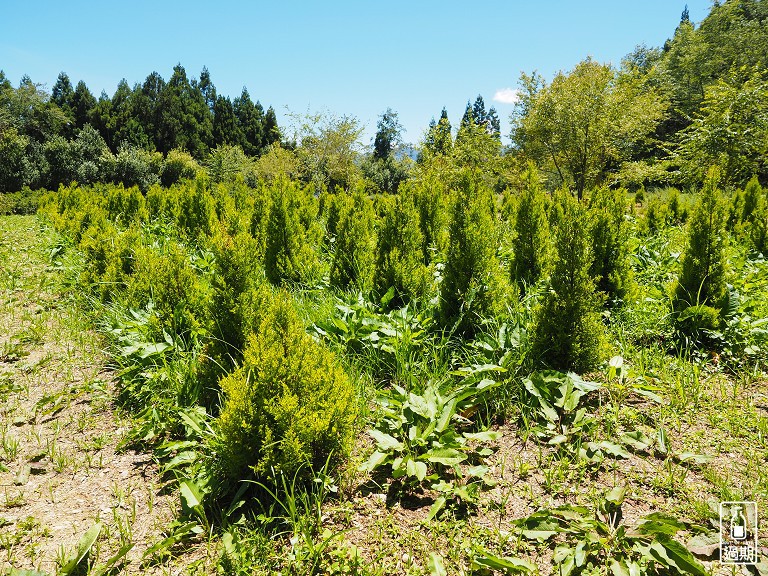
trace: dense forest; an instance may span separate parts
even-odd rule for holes
[[[191,82],[180,64],[167,82],[155,72],[131,89],[126,81],[98,99],[62,72],[49,93],[26,77],[15,89],[0,72],[0,215],[0,285],[8,336],[0,341],[0,399],[9,423],[0,426],[0,478],[8,479],[3,510],[25,509],[24,487],[99,470],[92,460],[114,439],[115,450],[152,454],[158,484],[175,499],[172,517],[153,540],[123,491],[112,487],[113,504],[52,559],[43,552],[51,533],[29,519],[0,521],[0,546],[12,568],[76,573],[303,574],[712,574],[720,561],[719,501],[768,503],[768,414],[764,405],[768,347],[768,4],[765,0],[716,1],[700,25],[690,22],[687,8],[664,47],[639,46],[616,67],[587,58],[551,79],[525,72],[506,145],[497,111],[477,95],[453,125],[444,107],[410,154],[395,110],[381,114],[371,146],[361,145],[362,126],[354,116],[294,114],[290,132],[244,90],[235,100],[218,94],[206,69]],[[65,308],[102,338],[110,366],[91,381],[30,400],[33,376],[57,360],[30,351],[45,342],[45,329]],[[67,435],[86,435],[88,419],[62,416],[87,393],[104,400],[126,420],[66,460],[60,456]],[[55,288],[61,295],[35,304],[22,299]],[[748,524],[751,536],[765,538],[764,529]],[[26,277],[21,257],[37,263]],[[115,389],[100,383],[108,371]]]

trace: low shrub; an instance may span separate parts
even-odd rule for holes
[[[242,366],[221,381],[224,403],[217,422],[218,431],[215,449],[221,471],[226,478],[235,481],[248,477],[250,469],[257,477],[268,479],[274,474],[298,475],[305,477],[313,470],[320,470],[329,458],[336,462],[348,453],[353,437],[353,424],[356,414],[354,385],[331,352],[307,334],[287,293],[277,294],[267,309],[256,333],[249,338]]]
[[[419,214],[411,198],[399,196],[385,198],[384,216],[378,238],[373,286],[375,294],[380,298],[393,288],[394,294],[390,304],[396,306],[424,296],[429,288],[429,271],[423,260],[422,246],[423,238],[419,224]]]
[[[161,177],[161,182],[163,186],[168,187],[183,180],[187,180],[194,179],[197,175],[201,168],[190,154],[182,150],[174,149],[167,154],[164,162]]]
[[[336,196],[344,199],[341,207],[335,242],[334,255],[330,272],[330,285],[343,289],[353,288],[365,293],[370,289],[373,271],[376,241],[374,229],[375,215],[371,201],[365,195],[359,194],[352,196],[345,193],[341,193]]]
[[[553,209],[556,213],[555,245],[556,251],[548,290],[537,313],[533,341],[533,357],[551,367],[559,370],[584,372],[596,366],[599,361],[604,335],[599,313],[600,301],[595,289],[595,282],[590,273],[593,257],[589,234],[588,215],[584,206],[565,189],[557,193]]]

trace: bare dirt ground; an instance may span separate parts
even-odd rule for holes
[[[141,565],[144,552],[164,536],[163,532],[173,520],[178,497],[162,493],[163,484],[151,456],[118,448],[129,424],[113,406],[115,384],[102,351],[103,343],[67,296],[62,284],[63,272],[49,260],[52,242],[34,217],[0,217],[0,574],[13,573],[13,569],[56,573],[75,556],[79,541],[96,523],[100,525],[100,534],[79,570],[89,565],[92,573],[107,564],[122,549],[127,554],[112,566],[125,573],[178,573],[170,565]]]

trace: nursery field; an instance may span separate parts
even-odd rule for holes
[[[761,512],[768,506],[768,391],[768,263],[765,258],[767,199],[756,178],[743,189],[721,190],[719,170],[711,170],[701,187],[681,193],[671,188],[637,193],[596,187],[579,199],[564,189],[547,194],[530,166],[516,187],[497,193],[472,169],[447,179],[412,178],[397,194],[321,193],[286,178],[252,188],[242,182],[215,184],[203,176],[146,191],[114,185],[64,186],[42,198],[37,216],[0,216],[0,574],[672,574],[767,573],[767,564],[741,568],[720,563],[719,502],[753,500]]]

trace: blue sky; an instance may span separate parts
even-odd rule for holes
[[[375,132],[377,117],[389,107],[398,112],[406,141],[418,142],[429,122],[445,106],[455,126],[467,102],[482,93],[488,107],[494,103],[502,120],[502,133],[507,133],[511,104],[492,100],[497,91],[516,87],[520,72],[537,70],[549,79],[559,70],[568,70],[589,54],[596,60],[616,64],[639,43],[657,47],[672,35],[687,2],[674,0],[491,1],[480,4],[449,1],[393,0],[388,2],[350,1],[212,2],[165,0],[123,2],[49,1],[26,2],[7,0],[0,3],[0,67],[15,85],[24,73],[50,89],[60,71],[66,71],[74,84],[82,78],[97,97],[104,89],[110,96],[123,76],[132,86],[154,71],[169,79],[174,65],[180,62],[192,78],[206,65],[219,93],[236,97],[245,84],[253,98],[274,107],[284,125],[290,112],[323,111],[356,116],[366,127],[366,144]],[[691,20],[699,23],[709,11],[711,0],[688,0]]]

